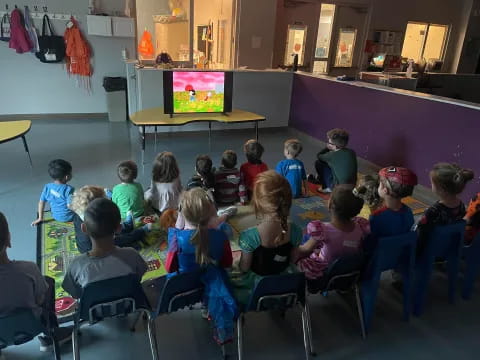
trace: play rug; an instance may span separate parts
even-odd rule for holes
[[[75,301],[65,292],[61,286],[66,270],[73,258],[79,254],[76,246],[75,237],[75,233],[73,223],[68,223],[58,222],[52,219],[50,213],[46,213],[44,222],[38,227],[37,234],[37,261],[43,275],[51,277],[55,280],[56,309],[58,317],[64,317],[73,314]],[[146,238],[146,244],[138,251],[148,264],[148,269],[143,278],[142,282],[165,275],[166,271],[163,264],[166,256],[166,232],[155,226]]]

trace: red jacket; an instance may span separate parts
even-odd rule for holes
[[[29,52],[33,47],[30,38],[26,29],[24,23],[23,15],[19,9],[14,9],[11,14],[10,26],[11,28],[11,34],[9,43],[9,47],[16,50],[17,53],[22,53]]]

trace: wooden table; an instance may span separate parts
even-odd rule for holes
[[[17,138],[21,137],[24,145],[25,150],[27,153],[29,158],[30,164],[33,168],[33,165],[28,146],[26,141],[25,134],[29,132],[31,127],[31,120],[21,120],[19,121],[10,121],[0,122],[0,144],[17,139]]]
[[[142,140],[142,163],[144,162],[145,142],[145,126],[154,126],[155,130],[155,146],[156,144],[157,126],[181,126],[195,122],[208,122],[209,130],[209,145],[210,147],[211,140],[212,122],[226,123],[245,123],[254,122],[255,126],[255,136],[258,141],[258,122],[267,120],[264,116],[241,110],[235,109],[231,112],[226,114],[220,113],[205,113],[183,114],[175,114],[171,118],[169,114],[165,114],[163,107],[158,107],[139,111],[133,114],[130,119],[133,124],[142,128],[141,134]]]

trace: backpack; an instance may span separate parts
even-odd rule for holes
[[[9,42],[10,38],[11,29],[10,26],[10,17],[8,13],[5,13],[1,19],[0,24],[0,41]]]

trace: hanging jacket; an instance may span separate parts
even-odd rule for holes
[[[31,52],[34,53],[38,52],[40,50],[39,47],[37,31],[31,18],[30,11],[28,7],[29,6],[25,6],[24,14],[25,22],[25,27],[29,36],[32,45],[32,49]]]
[[[91,51],[89,45],[82,35],[77,22],[73,17],[70,20],[72,26],[67,26],[64,36],[66,47],[66,69],[68,74],[78,76],[77,80],[82,79],[83,86],[90,92],[90,78],[93,72],[90,62]]]
[[[16,50],[16,52],[20,54],[22,53],[29,52],[33,47],[28,33],[26,29],[22,13],[19,9],[14,9],[11,14],[10,18],[11,24],[11,32],[9,44],[9,47]]]

